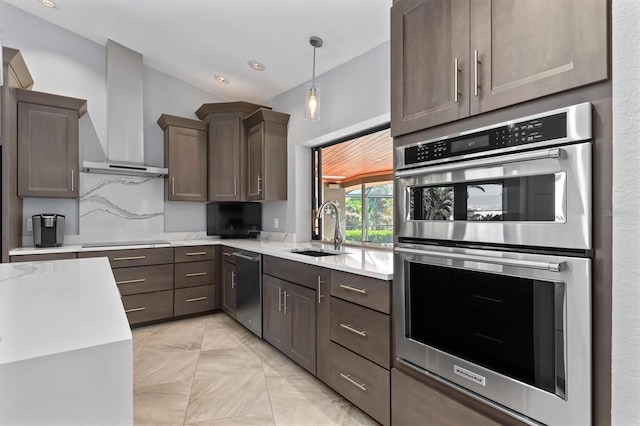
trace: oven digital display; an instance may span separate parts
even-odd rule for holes
[[[456,141],[450,144],[450,152],[453,153],[468,151],[473,150],[480,148],[489,146],[489,135],[485,134],[472,138]]]

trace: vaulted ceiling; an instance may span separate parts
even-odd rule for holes
[[[44,7],[39,0],[5,0],[6,2],[103,45],[109,38],[142,54],[146,64],[229,101],[242,100],[260,103],[311,79],[313,49],[309,43],[309,37],[316,35],[324,39],[324,46],[317,50],[316,74],[321,74],[367,51],[389,39],[389,11],[392,0],[93,0],[55,0],[56,8]],[[266,66],[266,71],[255,71],[247,65],[247,60],[258,60]],[[225,76],[231,84],[222,85],[213,80],[216,74]]]

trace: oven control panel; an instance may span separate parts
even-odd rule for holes
[[[404,153],[405,166],[478,152],[497,150],[509,147],[529,144],[563,138],[567,136],[567,113],[560,113],[552,115],[503,125],[458,137],[445,139],[427,143],[415,145],[405,148]]]

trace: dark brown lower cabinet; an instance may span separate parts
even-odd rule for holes
[[[286,329],[285,352],[288,356],[314,375],[316,374],[316,291],[289,282],[285,290],[283,307]]]
[[[337,344],[332,342],[331,347],[331,387],[356,405],[376,420],[384,425],[390,425],[390,398],[389,371]]]
[[[267,275],[263,275],[263,338],[311,373],[316,375],[316,292],[308,288]]]
[[[10,259],[11,263],[22,262],[45,261],[55,260],[74,259],[77,257],[77,253],[72,252],[70,253],[61,253],[41,254],[25,255],[11,256]]]
[[[173,290],[122,296],[122,302],[130,324],[135,324],[169,318],[173,316],[174,294]]]
[[[204,285],[206,286],[201,286],[185,288],[176,288],[174,294],[174,315],[177,316],[209,311],[214,309],[215,303],[215,285]]]
[[[262,291],[263,307],[263,338],[270,343],[276,348],[283,352],[285,351],[285,317],[282,311],[283,304],[282,303],[284,282],[268,275],[263,275]]]
[[[223,260],[221,263],[222,301],[222,310],[232,317],[236,318],[236,302],[237,298],[236,293],[236,265],[232,263]]]

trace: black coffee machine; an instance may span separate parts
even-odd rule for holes
[[[63,245],[64,232],[65,226],[65,216],[63,215],[50,213],[44,213],[32,216],[34,244],[37,247],[58,247]]]

